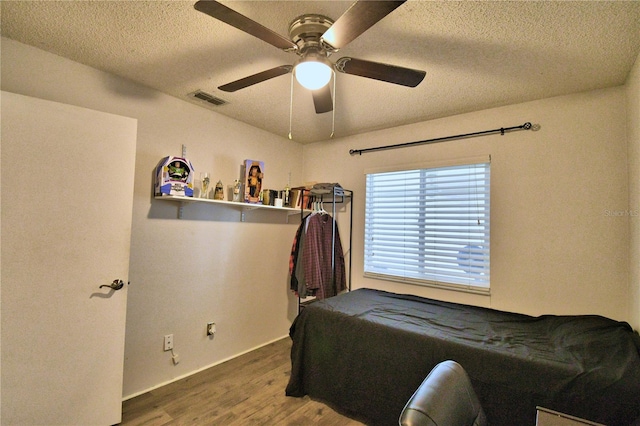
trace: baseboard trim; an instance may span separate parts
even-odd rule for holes
[[[273,343],[283,339],[284,338],[289,338],[288,334],[281,337],[272,340],[239,353],[193,371],[174,378],[168,381],[159,384],[142,391],[137,392],[123,397],[123,402],[172,383],[193,375],[238,357]]]

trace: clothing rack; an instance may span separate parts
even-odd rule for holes
[[[343,245],[343,255],[348,257],[348,261],[345,260],[346,272],[346,291],[351,291],[351,280],[352,258],[351,254],[352,242],[353,208],[353,191],[343,188],[337,184],[332,184],[328,186],[325,184],[318,188],[298,188],[301,192],[301,224],[311,214],[320,210],[331,215],[333,219],[332,228],[331,266],[332,274],[331,284],[335,291],[336,285],[336,260],[335,255],[337,230],[337,222],[336,214],[339,212],[338,205],[348,205],[349,220],[348,231],[348,248],[345,250]],[[298,314],[307,305],[315,301],[316,297],[310,297],[304,298],[310,300],[305,300],[298,295]],[[324,204],[331,205],[329,211],[324,210]],[[307,198],[308,203],[304,202]],[[312,211],[309,214],[310,207]]]

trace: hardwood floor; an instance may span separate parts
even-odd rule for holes
[[[312,400],[308,397],[296,398],[284,396],[290,373],[290,356],[291,340],[286,338],[191,376],[126,401],[123,405],[123,426],[200,425],[324,425],[357,426],[361,423],[339,414],[326,405]]]

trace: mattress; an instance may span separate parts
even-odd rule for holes
[[[628,324],[595,315],[567,316],[546,315],[537,317],[369,289],[359,289],[311,304],[301,311],[290,328],[292,372],[285,394],[298,397],[306,395],[326,403],[341,412],[369,424],[396,425],[402,408],[432,368],[441,361],[452,359],[465,368],[491,425],[535,425],[536,405],[608,425],[629,425],[640,417],[640,339]]]

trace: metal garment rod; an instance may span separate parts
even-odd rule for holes
[[[523,125],[505,128],[496,129],[464,134],[437,138],[411,142],[363,149],[353,149],[349,151],[350,155],[363,154],[361,153],[376,151],[400,148],[424,144],[429,144],[474,137],[497,133],[503,135],[507,132],[522,130],[538,130],[539,126],[534,126],[529,122],[523,123]]]

